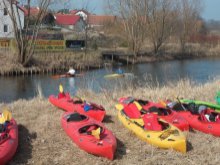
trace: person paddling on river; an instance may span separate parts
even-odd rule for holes
[[[117,71],[115,71],[119,74],[124,74],[124,71],[119,67]]]
[[[71,68],[73,67],[70,67],[68,72],[66,73],[69,75],[74,76],[76,71],[75,70],[75,69]]]

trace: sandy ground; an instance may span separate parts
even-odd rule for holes
[[[19,145],[16,153],[9,165],[21,165],[25,164],[48,165],[82,165],[86,164],[97,165],[131,165],[135,164],[139,165],[152,164],[208,164],[218,164],[220,160],[219,154],[220,148],[220,138],[209,135],[196,131],[186,132],[188,144],[188,151],[185,155],[172,150],[165,150],[154,147],[139,139],[122,125],[118,120],[116,115],[117,111],[114,107],[119,97],[133,95],[134,97],[143,98],[155,101],[168,98],[172,98],[174,94],[186,98],[194,98],[202,100],[214,102],[214,96],[216,91],[220,89],[219,80],[217,80],[207,84],[196,86],[188,81],[182,81],[177,84],[171,84],[165,87],[147,87],[139,89],[131,89],[124,91],[117,90],[111,93],[105,92],[101,94],[97,94],[87,91],[80,91],[79,95],[84,97],[88,100],[96,102],[103,105],[106,109],[107,114],[104,123],[114,134],[117,138],[118,145],[114,160],[110,161],[104,158],[94,156],[85,152],[77,147],[65,133],[62,128],[60,122],[61,116],[64,112],[50,104],[47,98],[37,97],[30,100],[20,100],[6,105],[11,109],[14,118],[15,118],[18,124],[19,132]],[[1,103],[0,107],[1,108],[7,104]]]

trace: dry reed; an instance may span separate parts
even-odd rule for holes
[[[30,100],[19,100],[7,105],[11,109],[13,116],[16,120],[19,126],[19,144],[17,152],[13,159],[9,164],[11,165],[26,164],[33,164],[42,165],[46,164],[71,165],[87,164],[96,165],[107,164],[112,165],[116,164],[127,165],[139,164],[137,165],[154,164],[215,164],[219,163],[220,139],[197,131],[187,133],[188,147],[188,151],[185,155],[171,150],[164,150],[156,148],[142,141],[124,127],[117,119],[117,111],[114,107],[119,97],[131,95],[135,97],[157,101],[161,99],[173,98],[174,95],[186,98],[193,98],[201,100],[210,101],[214,102],[214,97],[217,90],[220,90],[219,80],[216,80],[203,85],[197,85],[187,80],[183,80],[175,84],[169,84],[168,86],[158,87],[153,87],[149,86],[142,88],[123,90],[116,90],[111,92],[105,91],[101,93],[97,94],[90,91],[79,91],[77,95],[85,97],[88,100],[101,104],[106,108],[107,115],[104,123],[108,129],[112,130],[118,141],[118,147],[115,156],[115,160],[111,161],[104,158],[93,156],[81,150],[67,137],[60,124],[60,118],[63,112],[50,104],[46,98],[37,97]],[[4,106],[3,102],[0,107]]]

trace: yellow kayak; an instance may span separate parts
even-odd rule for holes
[[[114,73],[116,74],[109,74],[104,76],[104,78],[119,78],[124,77],[124,74],[120,74]]]
[[[144,127],[144,122],[142,118],[136,119],[132,119],[130,118],[125,114],[123,109],[118,109],[117,105],[116,108],[119,110],[118,115],[119,120],[123,123],[125,127],[126,127],[133,132],[141,139],[151,144],[160,148],[167,149],[171,148],[177,151],[184,153],[186,153],[186,138],[185,136],[179,129],[172,125],[161,119],[159,119],[160,124],[161,123],[165,123],[163,124],[167,126],[161,131],[156,131],[146,130]]]

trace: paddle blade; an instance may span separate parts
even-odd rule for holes
[[[101,129],[100,127],[95,130],[92,130],[91,135],[93,135],[95,138],[100,139]]]
[[[117,110],[121,111],[122,109],[123,111],[124,106],[121,104],[116,104],[115,106]]]
[[[1,124],[5,123],[5,119],[2,114],[0,117],[0,124]]]
[[[160,100],[160,102],[159,102],[162,106],[166,107],[168,105],[164,102],[166,101]]]
[[[6,121],[10,121],[12,117],[11,111],[10,113],[6,108],[3,110],[3,112],[0,117],[0,124],[2,124],[6,122]]]
[[[64,92],[62,84],[60,84],[59,87],[59,92],[62,93]]]
[[[12,117],[11,111],[10,113],[6,108],[3,112],[3,116],[5,119],[5,121],[10,121]]]

